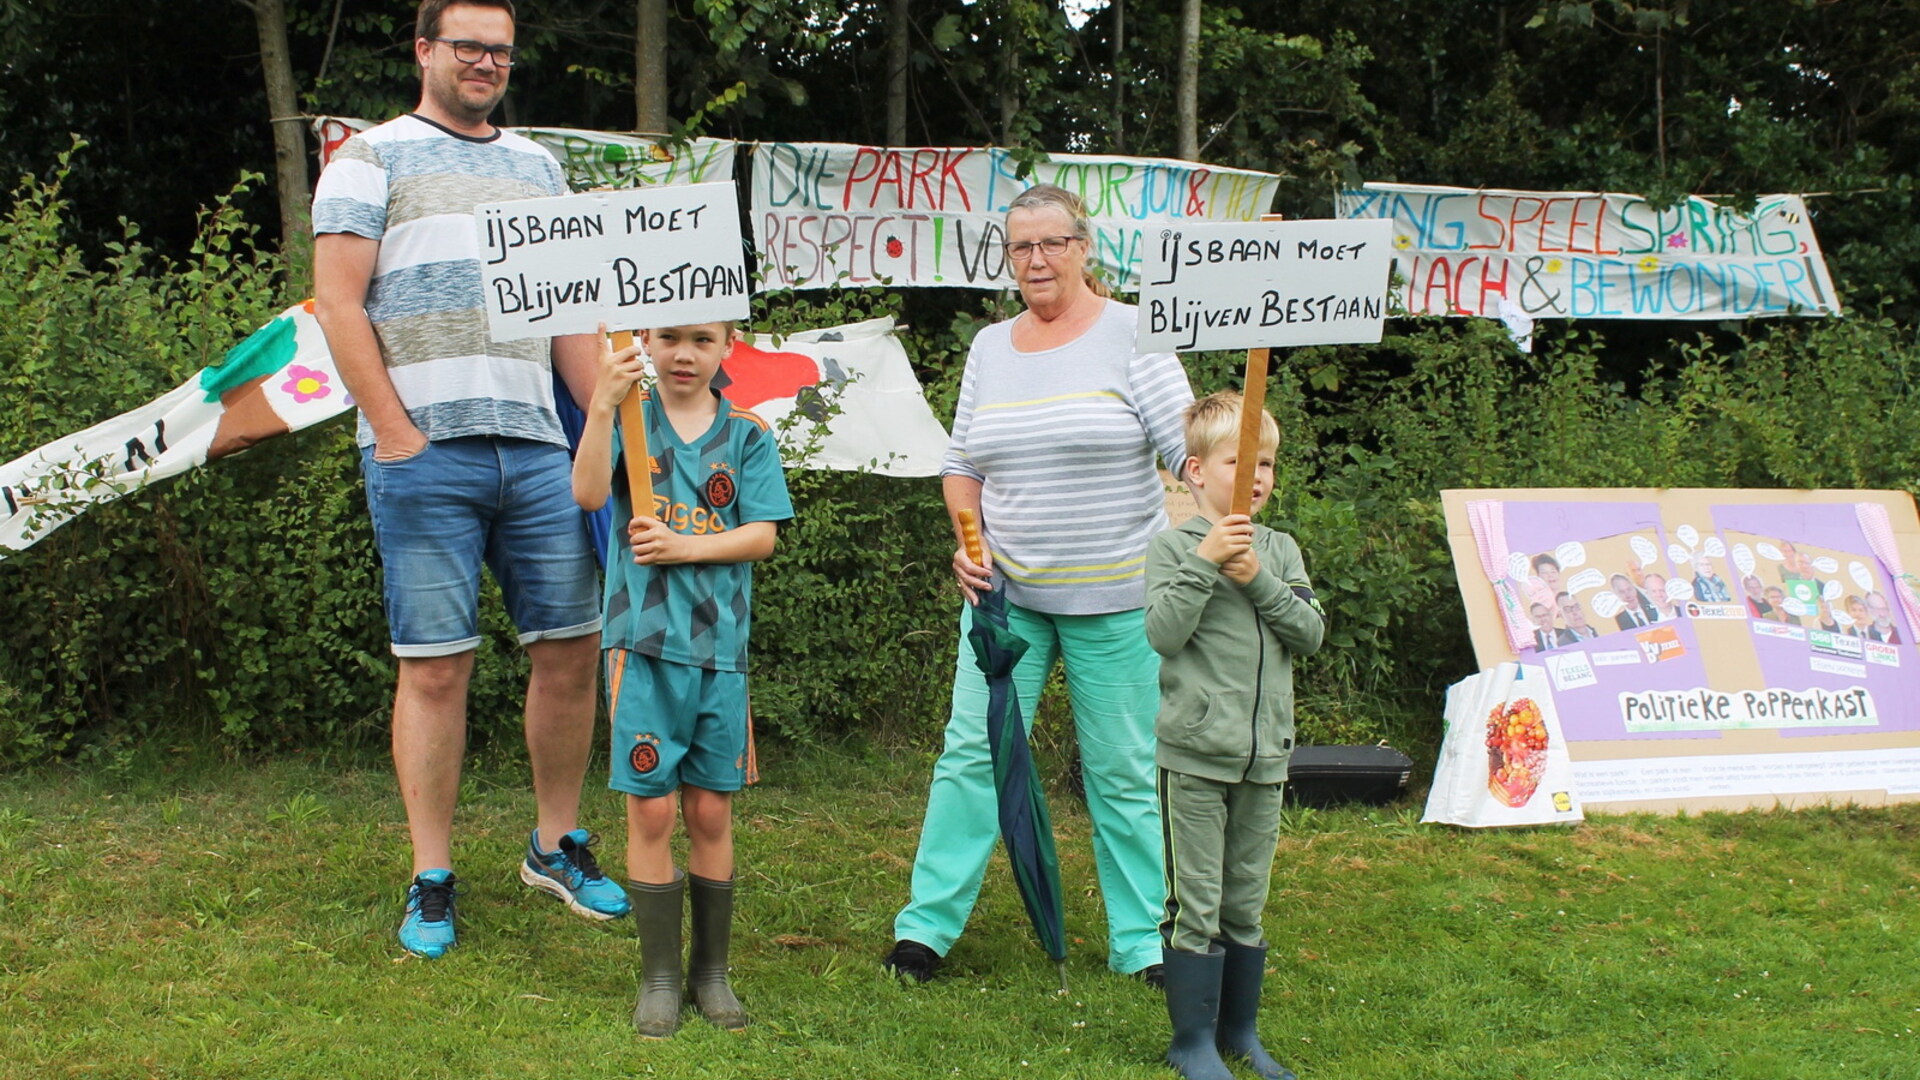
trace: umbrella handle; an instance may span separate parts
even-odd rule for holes
[[[961,531],[968,559],[976,565],[982,565],[984,561],[984,546],[977,513],[972,508],[964,508],[954,511]]]

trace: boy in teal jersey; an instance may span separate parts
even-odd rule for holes
[[[1243,1060],[1263,1080],[1294,1080],[1262,1047],[1255,1027],[1266,955],[1261,922],[1277,838],[1281,796],[1294,739],[1291,658],[1314,653],[1322,644],[1326,623],[1294,539],[1230,512],[1238,455],[1242,398],[1231,391],[1210,395],[1187,409],[1183,476],[1199,507],[1199,515],[1154,537],[1147,554],[1145,627],[1149,643],[1161,656],[1161,705],[1155,728],[1168,893],[1162,930],[1165,993],[1174,1035],[1166,1059],[1188,1080],[1233,1080],[1222,1056]],[[1278,426],[1263,410],[1251,510],[1256,514],[1273,489]]]
[[[727,1029],[743,1028],[748,1020],[726,976],[734,890],[731,795],[756,779],[746,681],[752,563],[773,553],[778,523],[793,516],[773,434],[759,417],[729,402],[710,386],[735,337],[732,323],[707,323],[645,330],[641,344],[615,353],[605,345],[573,472],[574,498],[588,511],[614,500],[614,525],[607,559],[603,637],[613,742],[611,787],[628,795],[627,863],[642,954],[642,981],[633,1021],[639,1035],[662,1039],[677,1030],[682,1001],[681,926],[683,899],[690,894],[692,938],[684,985],[707,1020]],[[642,347],[654,361],[654,387],[642,400],[654,495],[652,507],[632,508],[619,451],[615,413],[643,372]],[[690,843],[686,873],[674,867],[670,847],[677,798]]]

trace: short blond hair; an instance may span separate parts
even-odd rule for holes
[[[1205,459],[1223,444],[1236,445],[1239,436],[1243,399],[1239,391],[1223,390],[1211,394],[1194,402],[1184,413],[1186,449],[1189,457]],[[1261,413],[1261,449],[1277,450],[1279,439],[1279,425],[1270,413],[1263,409]]]

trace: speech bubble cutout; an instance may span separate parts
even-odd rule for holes
[[[1699,543],[1699,535],[1696,529],[1690,524],[1683,524],[1676,530],[1675,535],[1679,542],[1689,548],[1697,547]]]
[[[1871,591],[1874,587],[1874,579],[1871,573],[1863,563],[1856,560],[1849,563],[1848,572],[1852,579],[1861,589]]]
[[[1678,543],[1671,543],[1668,548],[1668,556],[1670,561],[1677,565],[1686,565],[1692,563],[1692,554],[1689,548]]]
[[[1835,559],[1827,556],[1820,556],[1812,559],[1812,565],[1815,570],[1824,574],[1833,574],[1838,572],[1839,564]]]
[[[1583,543],[1569,542],[1559,545],[1554,552],[1557,561],[1563,569],[1569,569],[1586,564],[1587,558]]]
[[[1822,597],[1829,601],[1839,600],[1843,593],[1843,587],[1838,580],[1830,580],[1825,582],[1821,592]]]
[[[1716,558],[1724,557],[1726,553],[1725,545],[1718,536],[1706,538],[1702,548],[1703,554],[1709,557]]]
[[[1735,545],[1732,551],[1732,561],[1742,575],[1752,575],[1756,565],[1752,552],[1745,543]]]
[[[1575,595],[1591,590],[1604,587],[1606,583],[1606,577],[1603,572],[1597,569],[1591,568],[1572,576],[1567,582],[1567,591]]]
[[[1693,591],[1691,586],[1687,581],[1673,580],[1667,583],[1665,589],[1665,597],[1670,602],[1685,602],[1693,599]]]
[[[1595,613],[1602,618],[1613,618],[1621,612],[1623,605],[1619,598],[1609,591],[1597,594],[1591,601]]]
[[[1808,605],[1796,597],[1789,597],[1783,601],[1783,607],[1788,614],[1798,617],[1805,617],[1813,612]]]
[[[1834,609],[1832,612],[1832,617],[1836,625],[1844,629],[1855,625],[1854,619],[1844,611]]]
[[[1515,552],[1510,554],[1507,563],[1507,573],[1509,578],[1519,582],[1526,582],[1530,572],[1530,559],[1525,553]]]
[[[1755,550],[1759,556],[1774,562],[1782,561],[1784,557],[1782,552],[1773,544],[1763,541],[1755,544]]]
[[[1651,565],[1658,556],[1658,550],[1651,541],[1644,537],[1636,535],[1631,538],[1629,542],[1631,550],[1640,561],[1642,568]]]

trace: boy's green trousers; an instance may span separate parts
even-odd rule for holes
[[[1262,917],[1278,835],[1283,784],[1222,782],[1163,769],[1157,771],[1165,834],[1166,898],[1162,935],[1169,949],[1208,954],[1215,939],[1246,946],[1262,946]]]

